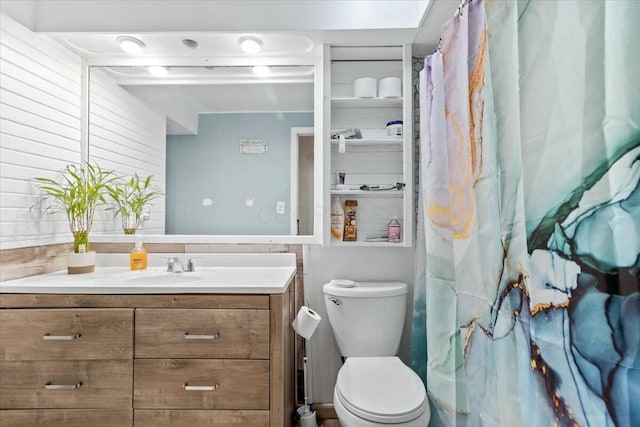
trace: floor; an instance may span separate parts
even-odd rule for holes
[[[319,423],[319,427],[341,427],[339,421],[337,420],[331,419],[327,419],[325,420],[321,420]]]

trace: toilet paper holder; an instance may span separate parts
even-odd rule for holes
[[[297,315],[292,323],[292,327],[297,334],[307,340],[311,338],[317,328],[321,318],[315,311],[306,306],[302,306]],[[316,414],[312,407],[309,404],[307,395],[308,391],[307,376],[307,357],[303,356],[303,363],[304,391],[304,404],[295,412],[300,421],[301,427],[317,427]]]

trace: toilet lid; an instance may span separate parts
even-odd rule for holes
[[[426,391],[423,383],[414,371],[404,364],[396,357],[349,357],[339,372],[336,386],[337,396],[346,409],[355,415],[373,422],[384,423],[395,423],[406,422],[416,418],[424,412],[427,406]]]

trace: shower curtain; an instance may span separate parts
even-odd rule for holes
[[[575,1],[471,0],[443,26],[439,50],[426,58],[420,76],[420,191],[412,351],[412,366],[425,380],[432,408],[431,426],[640,426],[640,46],[640,2],[635,0]]]

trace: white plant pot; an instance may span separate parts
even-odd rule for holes
[[[72,252],[68,253],[68,274],[81,274],[94,272],[95,266],[95,261],[96,251],[90,251],[83,253],[76,253]]]

